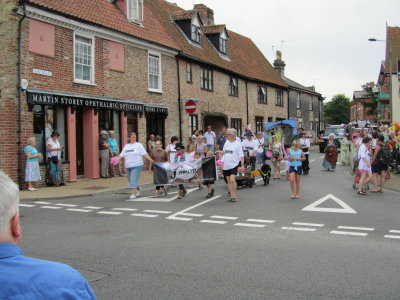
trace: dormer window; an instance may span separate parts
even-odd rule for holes
[[[191,40],[196,42],[199,43],[200,43],[200,31],[199,27],[198,27],[192,23],[191,26]]]
[[[227,52],[227,39],[226,39],[222,37],[220,37],[219,44],[219,48],[221,53],[222,52],[226,54]]]
[[[128,19],[132,22],[138,23],[143,22],[143,1],[145,0],[127,0],[127,13]]]

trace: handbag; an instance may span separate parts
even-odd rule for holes
[[[58,156],[56,155],[57,156],[53,156],[52,155],[51,160],[53,164],[58,164],[59,162]]]
[[[266,157],[269,159],[273,158],[272,157],[272,151],[270,150],[266,150]]]

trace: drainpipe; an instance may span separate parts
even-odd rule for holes
[[[249,123],[249,106],[248,91],[248,82],[247,80],[245,81],[246,85],[246,113],[247,115],[246,128]]]
[[[180,80],[179,61],[179,52],[178,55],[176,57],[177,70],[178,84],[178,111],[179,129],[179,138],[182,143],[182,118],[181,113],[182,115],[181,108],[181,97],[180,84]]]
[[[22,166],[22,109],[22,89],[21,85],[22,75],[22,23],[26,16],[26,5],[24,0],[19,3],[22,4],[23,10],[23,15],[18,24],[18,64],[17,62],[18,70],[18,81],[17,85],[18,93],[18,124],[17,135],[18,157],[18,170],[17,168],[19,188],[21,191],[23,187]]]

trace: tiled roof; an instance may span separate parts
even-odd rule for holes
[[[145,5],[147,4],[153,15],[159,20],[178,46],[181,51],[182,55],[232,72],[245,77],[256,80],[270,83],[287,88],[287,85],[264,56],[251,39],[231,31],[227,31],[229,36],[227,56],[229,57],[229,60],[225,59],[220,56],[207,38],[202,34],[200,47],[197,47],[188,42],[185,36],[175,23],[171,21],[171,15],[177,11],[177,6],[164,0],[146,0]],[[180,12],[185,12],[181,8]]]
[[[225,28],[227,26],[223,25],[212,25],[208,26],[202,26],[201,29],[204,33],[205,34],[218,34],[222,32]]]
[[[191,20],[193,16],[196,12],[193,10],[189,10],[187,11],[177,11],[172,13],[171,15],[172,19],[176,21],[179,20]]]
[[[391,72],[397,72],[397,60],[400,59],[400,27],[387,27],[386,48],[386,67],[385,65],[386,70],[390,70],[390,65],[392,68]],[[390,63],[390,59],[391,61],[391,66]],[[390,51],[391,49],[391,53],[390,55]]]
[[[173,17],[186,17],[194,12],[184,10],[175,4],[162,0],[144,0],[144,17],[143,26],[130,23],[125,16],[114,3],[103,0],[26,0],[30,3],[54,12],[73,17],[77,19],[108,28],[174,49],[180,50],[183,56],[194,59],[257,81],[267,82],[284,87],[288,86],[274,69],[251,39],[234,32],[228,31],[229,38],[227,55],[229,59],[225,59],[220,56],[207,38],[202,34],[200,47],[193,46],[184,36],[182,32],[174,22]]]
[[[290,79],[284,76],[283,78],[288,85],[295,88],[300,89],[309,93],[310,93],[321,96],[321,94],[317,92],[312,88],[310,87],[306,87],[297,82]]]
[[[102,0],[31,0],[26,1],[30,3],[55,12],[74,17],[78,19],[105,27],[149,41],[166,46],[170,48],[177,49],[177,47],[172,38],[166,32],[163,27],[153,15],[146,5],[147,0],[145,2],[143,27],[129,22],[126,17],[115,4]]]

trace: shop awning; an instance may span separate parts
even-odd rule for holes
[[[39,89],[29,88],[27,91],[27,100],[28,104],[37,105],[67,106],[87,108],[104,109],[123,111],[144,112],[144,103],[140,101],[128,99],[115,98],[91,95],[79,94],[74,93]]]

